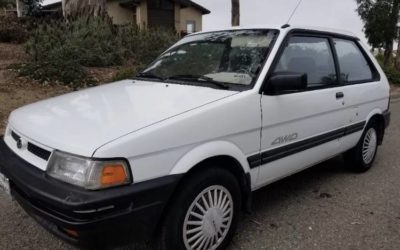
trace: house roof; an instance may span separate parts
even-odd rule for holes
[[[192,7],[200,11],[203,15],[211,13],[210,10],[209,10],[202,6],[190,0],[176,0],[174,1],[179,3],[184,7]],[[43,8],[46,9],[50,9],[58,7],[61,7],[61,2],[63,1],[51,1],[53,2],[43,4]],[[129,2],[136,3],[139,1],[135,0],[120,0],[121,3],[126,4],[131,3]]]
[[[43,9],[46,10],[57,8],[61,8],[61,4],[63,3],[59,2],[55,2],[53,3],[52,3],[45,5],[42,6]]]
[[[140,0],[119,0],[119,4],[124,7],[129,7],[127,8],[135,7],[139,5],[140,5]]]
[[[196,3],[190,0],[178,0],[178,2],[180,2],[182,6],[187,7],[193,7],[197,9],[202,12],[203,15],[208,14],[212,13],[211,12],[211,11]]]

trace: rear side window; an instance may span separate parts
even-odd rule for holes
[[[346,84],[355,82],[372,81],[373,77],[373,73],[369,64],[364,55],[360,50],[360,49],[354,41],[339,39],[334,39],[334,42],[338,58],[340,69],[340,77],[342,82]]]
[[[313,88],[326,87],[337,83],[336,77],[335,65],[328,38],[316,37],[293,36],[289,40],[287,45],[283,52],[273,73],[283,73],[285,72],[307,74],[307,88]]]

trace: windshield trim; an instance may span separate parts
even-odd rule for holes
[[[225,90],[244,91],[248,90],[253,89],[256,84],[259,80],[261,73],[265,67],[267,61],[271,53],[280,34],[280,29],[257,28],[253,29],[249,29],[243,28],[245,29],[231,29],[225,30],[204,32],[191,34],[186,36],[182,38],[212,33],[225,32],[229,32],[252,31],[271,31],[276,33],[273,39],[270,44],[267,52],[264,59],[261,63],[261,67],[258,73],[254,77],[251,83],[247,85],[230,83],[226,81],[226,84],[229,88]],[[162,82],[176,84],[190,85],[195,86],[216,88],[217,89],[222,89],[212,84],[209,84],[205,82],[205,84],[199,84],[195,81],[183,80],[178,80],[166,79],[163,81],[159,81]],[[168,53],[174,49],[178,46],[182,46],[187,43],[183,43],[178,45],[179,41],[178,42],[159,55],[158,57],[146,66],[146,69],[153,64],[163,56]],[[135,78],[144,79],[140,77],[136,76]],[[159,80],[153,79],[157,81]]]

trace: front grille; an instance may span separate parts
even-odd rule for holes
[[[21,137],[17,135],[13,130],[11,133],[12,138],[16,141],[18,141]]]
[[[40,158],[44,160],[48,161],[49,158],[51,154],[52,153],[48,151],[33,144],[29,142],[28,141],[27,150],[30,152]],[[17,143],[17,141],[22,138],[13,131],[11,131],[11,136]]]
[[[35,145],[31,143],[28,143],[27,150],[28,148],[28,151],[37,156],[47,161],[49,158],[51,154],[52,153]]]

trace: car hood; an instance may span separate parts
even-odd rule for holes
[[[9,121],[10,127],[26,138],[52,148],[79,155],[92,156],[96,149],[109,142],[125,135],[204,105],[237,93],[238,92],[203,87],[153,82],[126,80],[68,94],[42,101],[20,108],[12,112]]]

